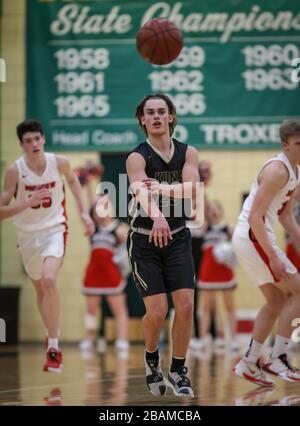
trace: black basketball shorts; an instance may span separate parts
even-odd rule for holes
[[[190,230],[185,228],[177,233],[173,234],[173,240],[169,240],[168,245],[161,248],[154,245],[153,241],[149,244],[149,236],[138,233],[132,230],[128,231],[127,247],[135,284],[142,297],[145,297],[162,293],[172,292],[179,289],[188,288],[195,289],[195,275],[194,264],[192,255]]]

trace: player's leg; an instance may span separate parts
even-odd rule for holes
[[[183,288],[172,292],[172,297],[175,314],[172,327],[172,360],[168,377],[168,381],[173,390],[174,394],[177,396],[182,396],[193,397],[194,395],[190,381],[187,376],[188,370],[185,365],[186,355],[192,332],[193,314],[194,289],[190,288]]]
[[[166,394],[167,390],[167,385],[161,367],[161,362],[158,347],[160,332],[166,317],[168,310],[168,303],[166,293],[162,293],[142,298],[146,309],[146,313],[143,318],[143,324],[145,343],[145,357],[146,381],[148,388],[155,396],[161,396]]]
[[[168,305],[165,286],[162,272],[163,268],[162,260],[160,255],[153,245],[149,244],[149,239],[148,235],[142,235],[129,230],[128,236],[127,247],[135,284],[144,302],[146,313],[143,318],[143,324],[145,343],[145,357],[146,383],[148,388],[154,395],[158,396],[165,395],[167,391],[167,384],[163,375],[158,347],[160,332],[168,311]]]
[[[58,338],[59,325],[60,307],[60,303],[59,292],[57,286],[57,276],[62,264],[62,258],[61,258],[51,256],[44,259],[42,270],[42,277],[41,281],[42,283],[44,295],[43,300],[43,311],[46,324],[48,332],[49,339],[54,338],[52,339]]]
[[[173,357],[185,358],[187,352],[189,341],[191,336],[192,328],[193,313],[194,291],[193,289],[180,289],[172,292],[172,298],[174,306],[175,314],[172,329]]]
[[[300,275],[296,272],[289,281],[281,283],[276,283],[276,286],[282,289],[288,296],[285,304],[280,314],[279,318],[278,329],[278,333],[287,337],[290,338],[291,334],[293,330],[292,321],[295,318],[299,317],[300,311]]]
[[[43,306],[44,292],[43,285],[41,280],[32,280],[36,293],[36,300],[39,311],[42,318],[43,323],[45,327],[47,336],[48,336],[48,332],[46,324],[46,322],[43,310]]]
[[[259,355],[263,344],[270,332],[276,320],[279,316],[285,303],[285,298],[284,293],[280,290],[272,283],[268,283],[259,287],[266,301],[265,305],[260,310],[255,320],[252,338],[249,346],[243,358],[236,366],[233,370],[236,375],[244,378],[260,386],[273,386],[274,382],[266,376],[259,366],[258,361]]]
[[[107,296],[107,299],[111,310],[116,320],[117,326],[117,336],[116,345],[117,349],[124,350],[128,349],[128,312],[126,300],[126,296],[125,292],[120,294]]]
[[[171,292],[175,313],[172,328],[172,359],[168,379],[170,385],[173,391],[176,396],[186,396],[193,397],[193,392],[189,378],[187,377],[188,369],[185,365],[186,355],[192,331],[194,299],[195,279],[195,273],[191,247],[190,232],[187,228],[173,235],[173,239],[164,253],[164,277],[166,288]]]
[[[276,286],[283,290],[288,296],[279,316],[278,328],[270,360],[263,367],[265,371],[275,375],[285,380],[293,382],[300,382],[300,371],[296,368],[290,365],[287,359],[287,348],[294,328],[291,323],[294,319],[299,317],[300,309],[300,275],[296,272],[289,281],[286,282],[276,283]]]
[[[285,298],[283,292],[274,285],[274,278],[264,256],[261,255],[261,250],[257,243],[250,238],[248,228],[238,224],[235,229],[232,239],[233,247],[240,263],[251,278],[261,291],[266,301],[265,305],[260,310],[254,324],[253,335],[248,349],[244,357],[235,367],[232,371],[238,376],[244,378],[260,386],[271,386],[275,383],[265,375],[258,362],[259,354],[263,344],[271,330],[274,323],[278,317],[285,303]]]
[[[148,388],[154,395],[158,396],[165,395],[167,391],[167,384],[161,368],[161,362],[158,347],[160,332],[168,311],[168,304],[165,285],[163,277],[163,266],[160,254],[153,244],[149,244],[149,237],[129,230],[127,244],[129,258],[136,287],[142,297],[146,309],[146,313],[143,318],[143,324],[145,343],[145,355],[146,383]]]
[[[44,366],[44,371],[61,372],[62,368],[62,355],[59,349],[59,342],[58,342],[60,310],[60,300],[57,285],[57,276],[62,264],[63,258],[59,257],[50,256],[44,258],[42,268],[42,276],[41,280],[44,294],[42,307],[46,325],[48,332],[48,340],[47,357]]]
[[[147,352],[153,352],[157,350],[159,340],[160,332],[166,318],[168,310],[168,306],[167,297],[165,293],[144,297],[143,300],[145,305],[146,313],[143,318],[143,325],[145,340],[145,344]]]

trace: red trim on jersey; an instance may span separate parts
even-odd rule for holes
[[[61,203],[63,210],[63,215],[65,219],[65,221],[63,224],[65,227],[65,231],[63,235],[64,241],[64,254],[65,254],[67,243],[68,230],[67,219],[68,219],[66,207],[65,187],[64,183],[63,182],[63,186],[62,188],[64,195],[64,197]]]
[[[14,198],[16,199],[17,198],[18,188],[18,184],[17,182],[16,187],[14,194]]]
[[[273,277],[275,282],[279,282],[279,280],[275,278],[275,276],[270,266],[270,262],[268,257],[267,255],[257,240],[254,233],[250,227],[249,232],[249,237],[255,248],[257,252],[268,268],[271,273]]]
[[[288,243],[286,248],[286,252],[287,256],[292,263],[297,269],[299,273],[300,271],[300,257],[293,245],[292,243]]]
[[[295,187],[293,190],[289,190],[285,196],[287,198],[288,196],[288,199],[284,202],[279,210],[278,209],[277,215],[280,216],[283,212],[285,209],[287,204],[295,190]]]

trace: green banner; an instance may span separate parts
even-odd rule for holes
[[[134,117],[135,107],[144,95],[154,92],[162,92],[170,95],[176,104],[179,124],[176,129],[175,137],[198,148],[220,149],[229,148],[253,148],[257,149],[274,148],[278,143],[278,126],[285,117],[299,117],[300,111],[297,59],[300,55],[300,0],[273,1],[233,0],[213,1],[209,0],[161,1],[96,0],[92,1],[27,0],[26,99],[26,117],[37,117],[44,123],[47,139],[47,147],[52,150],[119,152],[129,151],[144,139]],[[135,37],[144,21],[160,16],[171,20],[183,31],[184,47],[179,57],[167,66],[154,66],[144,61],[137,52]]]

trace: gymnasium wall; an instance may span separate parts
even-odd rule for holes
[[[1,57],[5,58],[7,69],[7,82],[1,84],[1,172],[2,176],[5,167],[21,155],[21,151],[15,133],[15,125],[25,118],[24,79],[24,53],[25,47],[24,42],[25,4],[24,0],[2,0],[2,25],[0,37],[1,47]],[[84,300],[80,293],[80,283],[88,256],[88,241],[83,235],[83,228],[81,224],[71,195],[67,189],[67,199],[69,222],[69,240],[64,265],[59,277],[59,285],[61,292],[62,321],[61,338],[67,341],[79,340],[83,332],[83,326]],[[207,190],[209,199],[219,199],[224,205],[226,217],[231,224],[235,223],[241,204],[241,194],[249,190],[253,178],[259,167],[274,152],[262,151],[206,151],[199,154],[199,158],[211,161],[213,172],[213,181]],[[0,223],[1,229],[1,257],[0,270],[1,285],[17,285],[21,286],[20,325],[20,339],[24,341],[31,341],[43,339],[44,331],[36,308],[34,291],[30,282],[24,274],[16,247],[15,233],[11,222],[7,220]],[[237,308],[256,308],[262,303],[262,299],[257,291],[242,271],[238,268],[237,272],[239,284],[237,292]],[[98,153],[87,153],[71,154],[66,154],[74,167],[80,164],[86,159],[98,160]],[[282,244],[282,231],[279,235]]]

